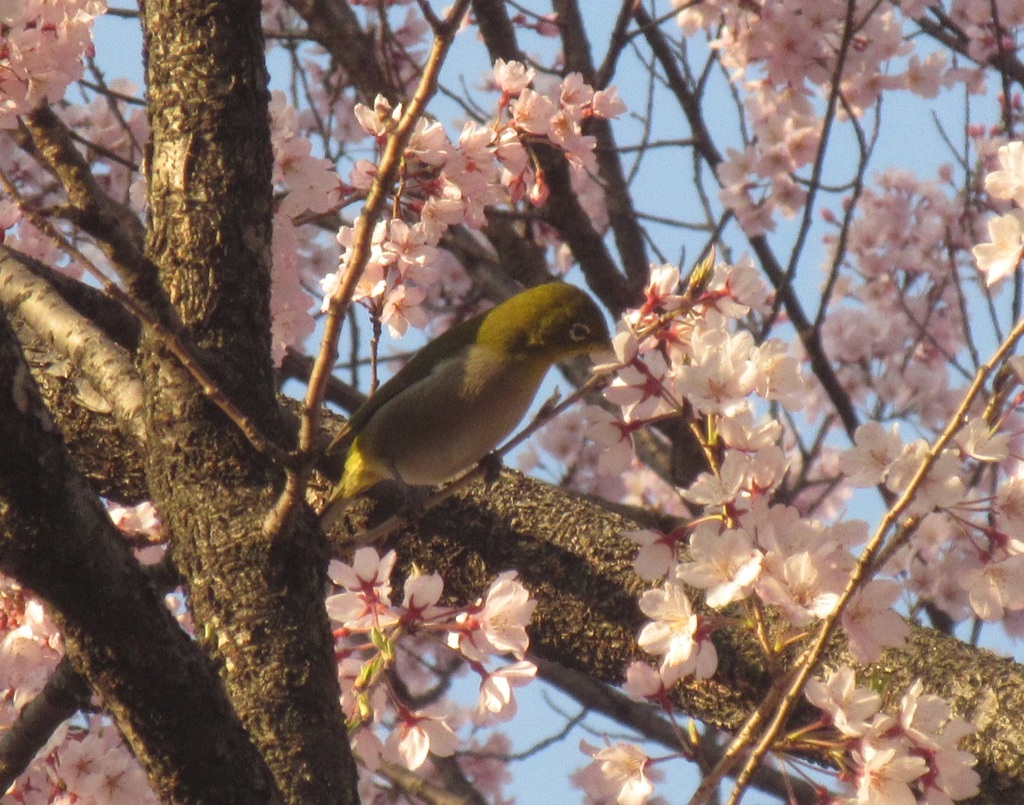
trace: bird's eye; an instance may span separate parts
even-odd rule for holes
[[[591,329],[588,325],[578,322],[571,325],[569,333],[570,339],[575,342],[581,342],[587,339],[590,335]]]

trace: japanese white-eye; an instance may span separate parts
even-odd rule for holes
[[[348,445],[343,475],[331,495],[321,520],[326,529],[345,508],[345,502],[382,480],[395,479],[412,486],[435,485],[453,478],[482,459],[515,428],[527,411],[548,369],[556,362],[578,354],[610,349],[608,329],[601,313],[588,294],[566,283],[554,282],[527,289],[491,309],[454,326],[424,346],[355,412],[328,448],[328,453],[338,453]]]

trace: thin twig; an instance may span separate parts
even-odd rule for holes
[[[458,0],[437,32],[419,84],[398,122],[390,133],[382,157],[362,211],[355,222],[352,246],[338,286],[329,301],[320,348],[312,370],[303,406],[298,438],[299,454],[310,454],[315,449],[321,426],[321,408],[327,383],[337,358],[340,333],[353,292],[369,258],[373,229],[385,209],[409,140],[418,121],[437,88],[438,77],[446,55],[469,5],[469,0]],[[283,492],[263,526],[267,533],[277,532],[303,497],[310,470],[307,466],[289,471]]]
[[[845,608],[864,580],[874,568],[887,534],[911,502],[925,476],[964,422],[971,407],[991,374],[1006,358],[1024,333],[1024,318],[1021,318],[991,358],[980,367],[964,397],[943,431],[926,453],[902,494],[886,513],[860,555],[832,612],[820,624],[810,645],[803,654],[787,684],[774,688],[763,705],[749,717],[711,774],[705,778],[691,800],[691,804],[704,802],[716,789],[722,779],[737,762],[758,728],[773,713],[770,720],[747,757],[728,803],[736,803],[745,785],[784,726],[809,676],[816,666]]]

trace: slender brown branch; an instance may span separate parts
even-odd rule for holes
[[[600,118],[590,118],[585,129],[597,139],[596,157],[605,195],[605,202],[613,235],[620,258],[634,291],[638,295],[647,278],[649,267],[643,232],[636,213],[618,154],[610,121]],[[596,73],[582,16],[577,0],[553,0],[553,7],[556,12],[565,55],[566,70],[581,73],[585,81],[592,85],[596,84]],[[630,19],[625,10],[631,3],[626,0],[619,14],[619,24],[623,25]]]
[[[912,501],[922,481],[942,452],[963,424],[971,407],[990,376],[1012,351],[1024,332],[1024,318],[1022,318],[989,360],[980,367],[960,404],[949,420],[945,429],[929,448],[903,492],[882,518],[858,559],[833,610],[819,625],[812,641],[802,656],[791,677],[779,691],[771,709],[760,709],[752,714],[713,772],[705,778],[691,802],[702,802],[714,792],[722,778],[737,761],[756,730],[767,720],[767,724],[747,756],[738,778],[730,803],[734,802],[784,726],[801,694],[808,677],[817,666],[846,606],[873,568],[890,530]]]
[[[437,89],[438,77],[446,55],[469,5],[469,0],[459,0],[451,10],[436,36],[419,84],[398,122],[390,133],[372,185],[361,213],[355,224],[352,247],[338,287],[330,299],[320,349],[311,372],[299,430],[298,445],[300,453],[309,454],[315,449],[320,430],[321,408],[328,379],[338,356],[338,340],[353,291],[369,257],[372,232],[381,215],[385,212],[389,195],[395,183],[405,150],[416,124]],[[285,489],[273,511],[269,514],[264,527],[267,533],[275,533],[288,518],[291,511],[302,500],[309,470],[289,471]]]
[[[640,288],[623,274],[571,188],[568,163],[564,155],[556,147],[537,144],[534,150],[549,189],[548,199],[540,209],[543,219],[558,231],[559,235],[568,246],[586,278],[588,285],[615,316],[638,301]],[[492,61],[499,59],[526,61],[516,41],[514,28],[508,18],[505,4],[499,0],[473,0],[473,10]]]
[[[239,429],[256,449],[284,467],[296,464],[297,456],[284,450],[264,434],[254,419],[247,414],[230,398],[210,371],[203,364],[196,349],[186,344],[185,336],[171,330],[146,303],[123,290],[105,275],[103,271],[73,244],[48,220],[34,211],[4,171],[0,168],[0,184],[34,225],[54,241],[66,254],[74,259],[98,281],[106,294],[120,303],[147,326],[201,387],[204,393]]]
[[[478,793],[476,796],[455,794],[446,788],[434,784],[424,779],[422,775],[411,771],[403,766],[394,763],[384,762],[380,768],[380,773],[391,782],[394,787],[409,796],[412,800],[430,805],[483,805],[486,801]],[[450,760],[446,758],[438,758],[439,761]]]
[[[288,0],[288,4],[305,20],[308,28],[308,36],[326,49],[342,65],[352,84],[365,102],[371,104],[376,96],[380,95],[394,102],[399,100],[396,90],[383,71],[371,36],[363,31],[356,16],[348,3],[343,0]]]
[[[787,279],[786,273],[764,236],[749,237],[750,243],[771,283],[782,299],[785,310],[807,353],[813,371],[836,410],[850,438],[860,422],[852,402],[838,378],[824,349],[818,334]],[[698,96],[689,87],[676,62],[675,56],[655,22],[641,6],[636,6],[634,15],[664,73],[669,88],[675,96],[691,128],[696,150],[714,171],[723,159],[706,125]]]
[[[156,284],[156,267],[144,255],[145,230],[137,215],[108,196],[98,184],[83,156],[74,145],[70,132],[52,109],[44,105],[23,118],[37,149],[64,185],[74,213],[67,215],[79,226],[95,238],[116,268],[132,294],[156,306],[163,299]]]

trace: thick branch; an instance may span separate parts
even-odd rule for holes
[[[539,602],[531,629],[531,650],[539,656],[604,681],[619,684],[630,661],[642,658],[635,639],[644,620],[636,599],[646,586],[630,569],[636,546],[619,534],[639,527],[636,523],[514,473],[504,473],[500,484],[488,490],[476,485],[470,494],[448,501],[425,516],[415,528],[395,543],[402,560],[443,574],[447,593],[460,602],[477,597],[497,572],[515,568]],[[862,669],[864,678],[885,680],[884,698],[894,704],[915,678],[920,678],[926,690],[950,700],[956,714],[974,721],[980,729],[965,744],[979,759],[978,769],[990,791],[1001,791],[1010,799],[1024,796],[1024,737],[1024,667],[926,628],[915,627],[905,650],[888,652],[879,664]],[[734,629],[715,634],[721,666],[712,680],[678,686],[676,699],[681,711],[716,727],[733,730],[763,698],[771,682],[756,643]],[[824,665],[852,664],[841,640],[831,642]]]
[[[101,333],[83,311],[96,315],[99,304],[95,290],[57,274],[26,258],[10,256],[0,262],[0,310],[8,311],[9,323],[16,334],[32,374],[62,434],[70,454],[97,494],[122,503],[136,503],[149,497],[145,481],[141,449],[143,444],[139,423],[131,414],[133,406],[127,404],[133,391],[122,398],[118,389],[112,389],[122,401],[127,418],[113,415],[114,407],[98,390],[108,383],[69,358],[66,342],[53,337],[51,323],[44,317],[38,317],[34,326],[18,316],[10,306],[23,298],[30,307],[39,308],[60,289],[62,299],[74,298],[76,308],[64,321],[81,318],[80,334],[89,333],[87,350],[99,353],[101,359],[90,363],[91,367],[101,369],[112,361],[131,387],[139,378],[132,379],[133,367],[125,366],[125,356],[108,335],[106,327]],[[27,287],[7,273],[14,268],[26,270],[47,288],[39,298],[22,296]],[[121,317],[108,317],[109,308],[104,306],[100,318],[124,336]],[[69,293],[72,289],[83,292],[77,296]]]
[[[372,106],[374,98],[379,94],[397,104],[401,99],[397,89],[390,83],[381,67],[372,36],[363,31],[350,5],[344,0],[287,0],[288,4],[306,21],[308,35],[330,53],[333,59],[342,66],[352,85],[365,103]]]
[[[273,786],[270,775],[229,707],[210,664],[169,613],[89,488],[70,462],[37,391],[6,320],[0,319],[0,462],[0,570],[21,582],[51,606],[71,658],[111,713],[164,799],[176,802],[264,802],[272,800]]]
[[[26,323],[43,339],[50,343],[84,375],[84,380],[98,391],[125,432],[141,445],[146,441],[142,419],[143,391],[141,381],[127,351],[107,338],[102,331],[65,301],[56,290],[7,249],[0,245],[0,306]]]
[[[212,405],[192,378],[152,334],[145,334],[140,349],[150,435],[146,469],[151,493],[170,534],[173,557],[185,580],[190,605],[206,650],[218,660],[230,699],[288,802],[356,803],[356,774],[340,709],[332,638],[323,603],[327,557],[316,519],[307,508],[297,512],[277,539],[266,535],[260,525],[279,493],[284,474],[254,450],[237,428]],[[270,357],[270,251],[272,196],[267,80],[259,1],[151,0],[143,8],[153,152],[148,186],[152,222],[147,244],[148,255],[159,267],[159,281],[187,335],[218,361],[224,390],[266,433],[288,438],[276,401]]]

